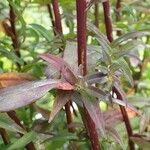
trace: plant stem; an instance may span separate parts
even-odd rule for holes
[[[112,25],[110,17],[110,11],[109,0],[107,0],[107,1],[103,3],[104,12],[105,22],[106,31],[108,40],[111,42],[113,41],[112,33],[113,29],[112,31]],[[130,140],[130,136],[134,135],[133,134],[132,128],[129,120],[128,115],[125,108],[126,107],[120,106],[120,109],[122,113],[123,118],[126,128],[126,129],[128,136],[128,140],[130,148],[130,150],[135,150],[135,146],[133,142]],[[113,92],[115,92],[117,96],[118,99],[123,100],[123,99],[119,91],[115,88],[113,88]]]
[[[121,1],[123,0],[117,0],[116,7],[116,20],[117,22],[121,20],[121,13],[120,15],[121,11]],[[120,30],[118,32],[117,30],[117,35],[120,36],[122,34]]]
[[[107,37],[110,42],[114,41],[113,40],[112,31],[112,25],[110,15],[110,9],[109,0],[105,1],[107,2],[103,2],[104,16],[106,31]]]
[[[78,65],[82,64],[83,66],[83,75],[84,77],[87,73],[87,59],[86,42],[86,0],[76,0],[77,18],[77,32],[78,50]],[[93,150],[100,150],[98,134],[97,133],[95,124],[89,114],[84,105],[84,117],[83,122],[85,119],[85,125],[89,134],[92,147]]]
[[[54,26],[56,31],[56,35],[59,34],[61,34],[62,36],[63,33],[61,19],[60,13],[59,9],[58,0],[52,0],[52,4],[55,18]],[[70,101],[66,103],[65,108],[66,116],[68,127],[68,131],[70,132],[74,132],[74,128],[73,127],[69,127],[69,126],[72,122],[73,118],[72,120],[72,114],[70,109],[70,105],[71,101]]]
[[[5,129],[1,128],[0,129],[0,133],[4,143],[6,145],[10,143],[10,140],[8,134]]]
[[[58,0],[52,0],[52,5],[54,13],[55,22],[54,23],[55,30],[57,34],[62,34],[62,29],[61,18],[59,9]]]
[[[55,27],[55,23],[52,11],[51,4],[47,4],[47,7],[49,14],[52,26],[53,26],[53,29]],[[53,30],[54,34],[55,35],[56,35],[55,30]]]
[[[97,2],[95,5],[95,14],[94,12],[95,18],[95,25],[98,29],[99,27],[99,4]]]
[[[130,150],[135,150],[134,142],[131,140],[130,139],[131,136],[133,136],[133,133],[129,118],[128,119],[128,115],[126,111],[125,107],[120,105],[120,108],[123,118],[126,128],[128,136],[128,143],[130,147]],[[119,91],[115,88],[113,90],[116,94],[118,99],[123,100],[123,98]]]
[[[13,45],[12,43],[12,45],[17,56],[20,57],[21,56],[20,53],[20,45],[17,33],[16,28],[16,15],[12,6],[11,5],[10,3],[9,5],[10,9],[9,13],[9,17],[11,18],[9,18],[11,26],[11,30],[12,34],[10,36],[12,40]],[[19,65],[21,64],[16,63],[18,64],[16,64],[18,68],[22,67]]]
[[[26,130],[26,129],[21,123],[18,117],[17,116],[15,111],[11,111],[7,112],[7,113],[11,119],[13,119],[15,122],[17,124],[21,127]],[[30,143],[26,145],[26,149],[29,150],[35,150],[35,148],[33,142],[30,142]],[[22,136],[24,135],[20,133],[20,136]]]

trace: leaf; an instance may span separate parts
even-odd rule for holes
[[[0,113],[0,127],[13,132],[16,132],[24,134],[27,132],[25,130],[15,123],[15,121],[10,118],[6,113]]]
[[[23,73],[18,73],[13,72],[9,73],[6,73],[0,74],[0,88],[4,88],[14,85],[19,84],[24,82],[33,80],[33,76],[32,78],[30,75]]]
[[[34,30],[36,31],[42,36],[49,42],[51,42],[52,38],[51,39],[52,35],[50,32],[50,31],[47,30],[47,29],[40,25],[36,24],[30,24],[30,25],[33,29]]]
[[[137,32],[131,32],[121,36],[117,39],[112,42],[111,45],[113,47],[115,47],[122,43],[122,42],[127,40],[132,39],[139,37],[146,36],[150,36],[150,31],[141,31]]]
[[[111,51],[111,47],[109,45],[110,43],[106,37],[106,36],[101,33],[100,32],[96,27],[96,26],[89,22],[87,22],[87,26],[88,30],[92,31],[95,35],[96,33],[96,38],[101,45],[102,46],[102,50],[106,52],[107,52]]]
[[[37,3],[43,5],[49,4],[50,2],[50,0],[32,0],[32,3]]]
[[[131,73],[131,71],[126,61],[122,58],[119,59],[115,60],[117,61],[113,61],[112,65],[110,67],[111,72],[114,73],[117,71],[121,70],[123,72],[121,72],[124,77],[125,77],[127,82],[132,86],[133,86],[133,79]]]
[[[68,63],[71,68],[74,72],[77,72],[78,68],[78,64],[77,49],[77,43],[75,42],[67,41],[63,56],[63,60],[67,63]]]
[[[86,83],[87,82],[89,84],[99,83],[103,83],[107,81],[107,74],[101,73],[103,72],[100,72],[93,74],[87,77]]]
[[[113,126],[117,125],[117,123],[122,121],[123,120],[122,116],[121,111],[117,110],[109,110],[105,112],[103,112],[104,119],[106,123],[106,125],[110,125]]]
[[[129,138],[133,141],[133,142],[137,144],[144,150],[149,150],[150,144],[150,139],[146,139],[146,136],[142,135],[135,134]]]
[[[65,83],[61,82],[63,81],[57,80],[42,80],[40,81],[32,81],[14,86],[0,90],[0,110],[1,112],[13,110],[17,108],[19,108],[27,105],[33,102],[34,102],[45,95],[49,90],[56,88],[66,90],[68,90],[68,86],[70,91],[70,89],[74,88],[70,85],[71,84]]]
[[[62,74],[65,80],[70,83],[74,85],[77,81],[77,79],[74,73],[70,67],[63,59],[50,54],[44,54],[40,55],[41,58],[51,64],[60,71],[61,71]]]
[[[128,99],[132,105],[133,105],[139,108],[142,108],[146,106],[149,107],[150,105],[150,98],[143,97],[137,96],[131,96],[129,97],[128,98]]]
[[[139,111],[132,105],[126,101],[122,101],[122,100],[116,98],[112,98],[113,102],[119,105],[124,106],[124,107],[129,109],[135,112],[136,114],[141,115],[141,112]]]
[[[109,134],[113,139],[115,141],[119,144],[120,144],[121,147],[123,147],[123,143],[119,134],[115,128],[111,126],[108,126],[108,128],[106,124],[106,129],[107,134]]]
[[[82,98],[84,105],[93,121],[94,122],[97,129],[99,129],[100,133],[100,136],[105,137],[105,124],[104,119],[99,107],[98,101],[96,101],[92,103],[89,101],[88,101],[84,98]]]
[[[17,56],[14,52],[6,50],[4,47],[0,46],[0,54],[1,54],[14,62],[19,63],[21,65],[25,64],[24,63],[22,59]]]
[[[34,132],[33,131],[29,132],[25,134],[24,135],[24,136],[19,139],[11,145],[8,149],[9,150],[14,150],[24,148],[27,144],[36,139],[36,135],[38,135]]]
[[[71,93],[67,91],[58,91],[58,94],[56,99],[53,105],[53,107],[51,111],[49,119],[49,124],[51,122],[56,115],[62,108],[70,99],[71,95]]]

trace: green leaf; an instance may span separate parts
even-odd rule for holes
[[[52,35],[50,32],[50,31],[47,30],[47,29],[40,25],[36,24],[30,24],[31,27],[36,31],[49,42],[51,42],[52,38],[51,39]]]
[[[112,56],[119,58],[119,57],[130,54],[132,52],[140,50],[142,47],[142,49],[145,48],[146,45],[141,41],[135,40],[133,40],[126,43],[127,44],[119,45],[118,47],[116,51],[116,48],[113,52]]]
[[[118,46],[120,44],[124,41],[131,39],[133,39],[139,37],[146,36],[150,36],[150,31],[141,31],[137,32],[131,32],[121,36],[117,39],[112,42],[111,46],[114,47]]]
[[[35,134],[37,133],[32,131],[28,133],[27,133],[22,137],[12,144],[8,149],[9,150],[13,150],[20,149],[24,147],[29,143],[34,140],[35,140],[37,134]]]
[[[5,113],[0,113],[0,127],[13,132],[18,132],[24,134],[26,131],[19,126],[13,121],[15,120],[13,120]]]
[[[14,52],[6,50],[4,47],[0,46],[0,54],[1,54],[14,62],[19,63],[21,65],[25,64],[24,63],[22,59],[17,56]]]
[[[50,4],[50,0],[32,0],[32,3],[36,3],[44,5],[49,4]]]
[[[133,84],[133,79],[131,73],[131,71],[126,61],[124,60],[126,59],[121,58],[116,61],[114,61],[110,67],[111,72],[114,72],[118,70],[118,71],[121,70],[122,70],[122,74],[126,79],[128,83],[132,86]]]
[[[87,26],[88,30],[92,31],[96,36],[97,41],[101,44],[102,48],[102,50],[106,51],[107,52],[111,51],[111,47],[109,46],[110,42],[107,40],[106,36],[99,31],[97,27],[96,29],[96,26],[89,22],[87,22]]]

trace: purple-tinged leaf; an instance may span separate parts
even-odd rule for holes
[[[53,120],[56,115],[69,100],[70,100],[72,92],[67,91],[63,91],[62,90],[58,91],[58,94],[56,99],[53,105],[53,107],[51,111],[49,119],[49,123]]]
[[[99,131],[100,132],[100,136],[105,137],[105,124],[102,112],[100,110],[99,103],[100,102],[96,101],[92,103],[91,102],[86,100],[83,98],[83,101],[84,105],[86,108],[88,112],[96,126],[96,127]]]
[[[53,56],[55,55],[47,54],[44,54],[40,55],[41,58],[46,61],[52,65],[60,71],[61,71],[62,74],[65,80],[72,84],[75,84],[77,80],[76,76],[75,75],[68,64],[61,58],[59,57]]]
[[[69,65],[73,71],[74,72],[76,73],[78,69],[78,60],[77,47],[77,43],[76,42],[68,41],[67,41],[63,56],[63,60],[68,64],[69,64]]]
[[[117,104],[125,107],[131,110],[132,110],[139,115],[141,115],[141,112],[137,110],[134,106],[127,102],[125,102],[119,99],[113,98],[112,97],[113,102]]]
[[[88,86],[87,92],[91,95],[93,96],[101,99],[104,100],[108,99],[108,94],[107,94],[103,91],[102,90],[97,88],[97,87],[92,86]]]
[[[122,98],[122,102],[123,101],[127,103],[127,98],[125,93],[118,82],[115,82],[113,86],[114,86],[114,87],[120,94]]]
[[[59,79],[60,77],[60,72],[58,70],[48,63],[47,62],[47,67],[45,69],[45,75],[47,78],[48,79]]]
[[[121,147],[123,147],[123,143],[119,135],[119,134],[116,129],[111,126],[107,126],[106,124],[106,133],[110,135],[113,139],[115,141],[119,144],[120,144]]]
[[[150,146],[150,138],[149,138],[144,135],[135,134],[129,138],[131,139],[131,140],[137,144],[142,148],[144,149],[142,150],[149,150]]]
[[[7,88],[0,90],[0,112],[4,112],[16,109],[27,105],[37,100],[42,97],[50,90],[54,88],[59,89],[68,90],[72,90],[73,87],[68,83],[63,83],[62,81],[58,80],[42,80],[40,81],[33,81],[21,84]]]
[[[118,110],[109,110],[103,113],[104,119],[107,125],[115,126],[115,125],[123,120],[121,112]]]
[[[103,83],[107,81],[107,74],[101,73],[103,72],[99,72],[97,73],[96,73],[87,77],[87,83],[90,84],[99,83]]]

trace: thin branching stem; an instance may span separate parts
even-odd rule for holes
[[[6,145],[10,143],[10,140],[8,134],[5,129],[1,128],[0,129],[0,133],[4,143]]]
[[[52,11],[51,4],[47,4],[47,7],[49,15],[53,29],[54,35],[56,35],[55,31],[54,27],[55,29],[55,23]]]
[[[133,141],[131,140],[130,139],[131,136],[133,136],[133,133],[129,118],[126,110],[125,107],[120,105],[120,108],[123,118],[126,128],[128,136],[128,143],[130,147],[130,150],[135,150],[135,146]],[[116,94],[118,99],[123,100],[123,98],[119,91],[115,88],[113,90]]]
[[[104,17],[106,30],[107,37],[110,42],[114,41],[113,40],[112,31],[112,26],[110,14],[110,9],[109,0],[105,1],[107,2],[103,2]]]
[[[12,33],[13,34],[10,34],[11,39],[12,41],[12,45],[17,56],[20,57],[21,56],[20,53],[20,44],[16,29],[16,15],[14,10],[12,6],[11,5],[10,3],[9,6],[10,7],[9,16],[11,18],[9,18],[11,26],[9,27],[12,29],[10,29]],[[20,64],[17,63],[16,66],[17,64],[18,69],[21,67]]]
[[[83,68],[83,76],[87,74],[87,59],[86,42],[86,10],[86,0],[76,0],[77,18],[77,32],[78,50],[78,65],[82,64]],[[85,125],[89,134],[90,139],[92,148],[94,150],[100,150],[98,134],[97,133],[95,124],[92,119],[85,107],[84,108],[84,117],[83,121],[85,121]]]
[[[108,40],[111,42],[113,41],[112,30],[113,32],[112,28],[112,24],[110,16],[110,9],[109,0],[107,0],[107,1],[103,3],[104,12],[105,24],[107,36]],[[130,139],[130,138],[133,134],[132,128],[129,120],[127,112],[125,108],[126,107],[120,106],[120,110],[121,110],[124,122],[126,127],[126,132],[127,130],[129,144],[130,150],[135,150],[135,146],[134,144]],[[113,92],[115,92],[117,96],[118,99],[123,100],[123,99],[119,91],[115,88],[113,88]]]
[[[54,15],[55,20],[54,18],[55,22],[54,23],[55,30],[57,34],[62,34],[62,26],[60,12],[58,2],[58,0],[52,0],[52,4]]]
[[[117,22],[121,20],[121,1],[123,0],[117,0],[116,5],[116,20]],[[120,30],[118,30],[117,33],[118,37],[119,36],[122,34]]]
[[[95,5],[95,13],[94,11],[95,19],[95,23],[94,23],[97,28],[99,28],[99,4],[97,2]]]

